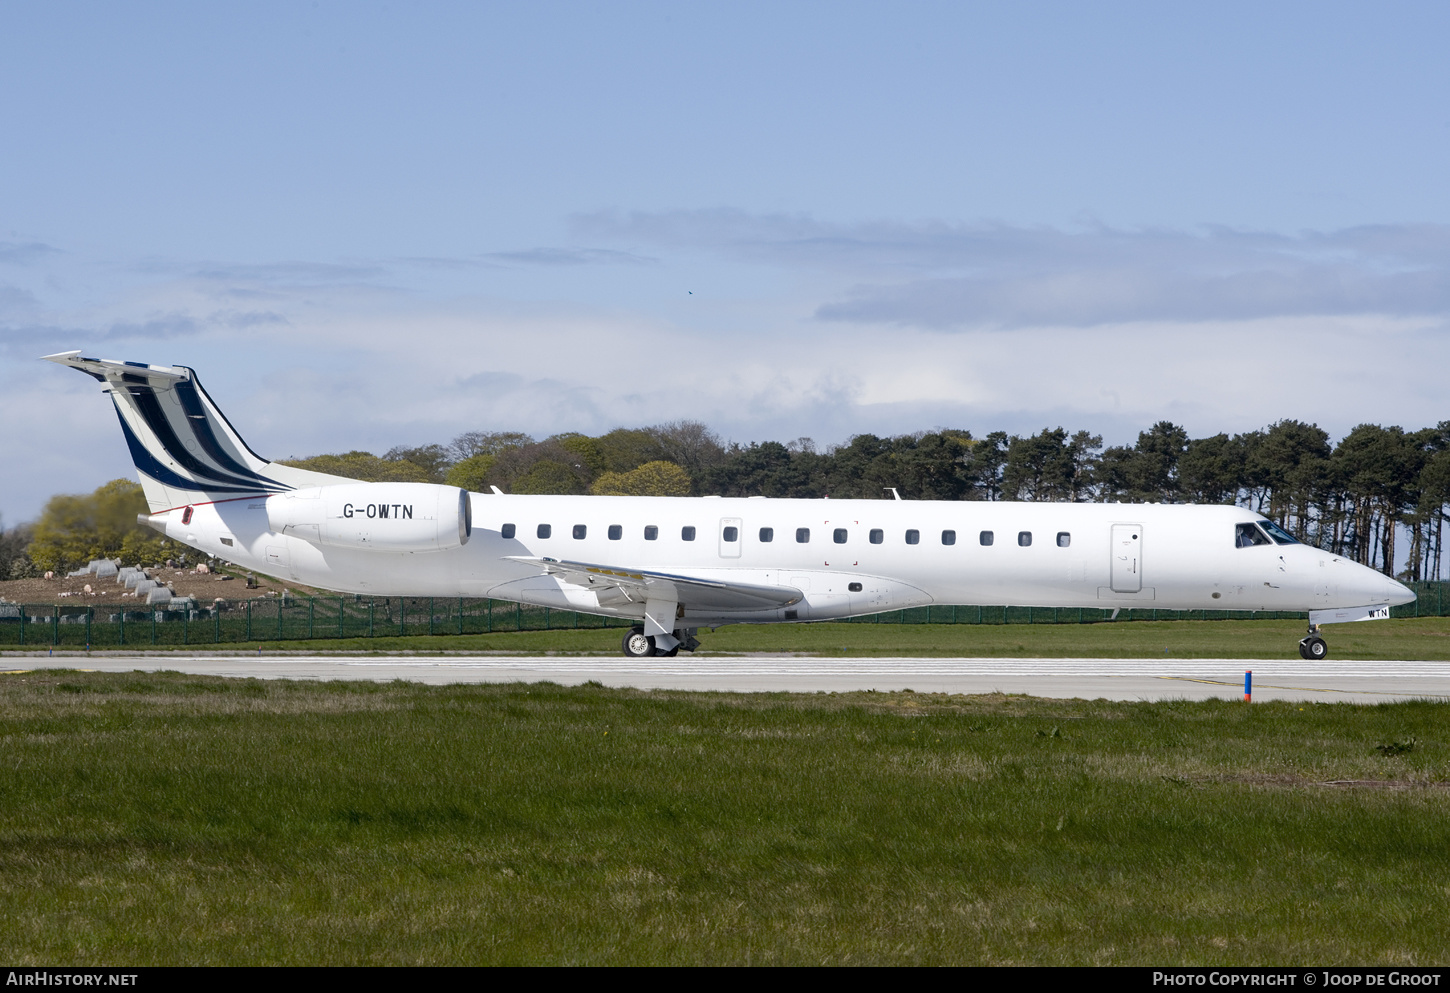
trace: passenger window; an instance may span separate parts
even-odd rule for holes
[[[585,538],[587,534],[587,525],[577,524],[573,526],[572,535],[575,540],[581,540]]]
[[[1236,547],[1241,548],[1271,544],[1270,540],[1253,523],[1241,523],[1236,526]]]
[[[869,533],[869,541],[873,544],[881,544],[884,540],[884,533],[882,529],[872,529]]]
[[[842,544],[846,543],[848,535],[847,529],[843,528],[838,528],[833,530],[833,543]]]
[[[547,524],[539,524],[536,533],[538,538],[543,539],[547,539],[551,537],[551,525]]]
[[[983,546],[991,546],[994,542],[994,532],[989,530],[980,531],[979,538],[979,543]]]
[[[683,526],[681,530],[681,537],[683,541],[694,541],[696,536],[696,528],[693,526]]]
[[[909,545],[919,544],[920,536],[919,530],[914,529],[910,529],[905,532],[905,542]]]
[[[506,523],[501,526],[501,536],[505,539],[514,539],[516,532],[516,526],[512,523]]]
[[[609,525],[607,535],[609,540],[620,540],[622,537],[622,525]]]
[[[731,526],[727,526],[723,531],[722,537],[725,542],[735,542],[739,540],[739,533],[738,528]]]
[[[955,545],[956,533],[954,530],[944,530],[941,535],[941,540],[943,545]]]
[[[1019,546],[1026,547],[1032,545],[1032,533],[1028,531],[1023,531],[1018,533],[1018,542]]]
[[[1069,547],[1071,542],[1071,536],[1069,532],[1058,532],[1056,538],[1057,547]]]
[[[759,531],[759,540],[763,543],[768,543],[773,541],[773,528],[767,527],[762,527]]]
[[[808,543],[810,539],[810,529],[806,528],[798,528],[796,531],[796,541],[799,543]]]
[[[862,584],[859,582],[853,582],[848,584],[848,592],[861,592],[863,588]]]
[[[650,541],[657,540],[659,531],[657,526],[650,525],[644,528],[644,539]]]

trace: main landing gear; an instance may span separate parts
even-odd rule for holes
[[[1299,642],[1299,651],[1302,658],[1311,661],[1325,660],[1328,654],[1328,645],[1318,633],[1318,625],[1310,624],[1308,631],[1308,635]]]
[[[700,642],[694,637],[695,629],[676,630],[673,634],[678,643],[667,650],[657,648],[655,637],[645,635],[643,627],[635,627],[625,634],[622,643],[624,656],[632,658],[655,657],[675,657],[681,648],[692,653]]]

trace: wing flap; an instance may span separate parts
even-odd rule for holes
[[[561,560],[545,557],[510,556],[512,560],[537,565],[547,574],[570,584],[594,590],[601,604],[643,603],[652,599],[675,600],[690,609],[741,610],[765,610],[791,606],[800,602],[805,594],[793,587],[729,582],[658,571],[625,568],[619,566]]]

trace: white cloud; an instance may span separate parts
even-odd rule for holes
[[[940,279],[852,288],[844,300],[820,305],[815,314],[822,320],[910,325],[943,329],[989,326],[1014,328],[1046,325],[1087,327],[1134,321],[1203,321],[1311,315],[1378,314],[1443,314],[1450,310],[1450,272],[1439,270],[1383,273],[1347,265],[1297,265],[1215,274],[1156,269],[1082,269],[1067,272]]]
[[[506,264],[556,266],[573,266],[597,264],[625,264],[632,265],[657,263],[657,259],[611,249],[541,247],[525,250],[488,253],[481,257],[487,260]]]
[[[32,314],[37,308],[39,302],[32,292],[24,288],[0,283],[0,319],[12,319]]]
[[[58,254],[58,250],[48,245],[37,242],[20,242],[0,241],[0,264],[19,265],[29,265],[42,260],[51,255]]]
[[[1292,235],[1216,228],[1199,230],[1121,229],[1095,225],[1072,231],[993,224],[828,223],[797,215],[752,215],[737,211],[678,211],[649,214],[600,213],[575,218],[576,229],[590,236],[704,252],[765,265],[831,271],[849,282],[812,311],[821,320],[956,329],[976,327],[1087,326],[1137,321],[1194,321],[1304,315],[1375,314],[1442,314],[1450,312],[1450,225],[1386,225]]]

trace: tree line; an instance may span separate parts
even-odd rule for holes
[[[977,439],[969,430],[947,429],[895,436],[857,435],[844,444],[820,449],[809,439],[727,444],[703,423],[682,421],[591,436],[571,432],[539,440],[519,432],[473,431],[441,444],[393,448],[381,456],[362,451],[285,460],[286,464],[363,480],[433,482],[484,492],[617,495],[890,498],[893,488],[903,499],[1140,502],[1235,504],[1263,513],[1305,541],[1388,573],[1404,558],[1399,578],[1416,581],[1439,578],[1444,564],[1444,535],[1450,493],[1450,421],[1416,431],[1362,424],[1334,444],[1319,426],[1286,419],[1257,431],[1192,439],[1183,428],[1165,420],[1140,433],[1135,444],[1103,447],[1101,435],[1050,427],[1030,436],[993,432]],[[137,484],[115,481],[88,497],[55,497],[35,524],[0,532],[0,578],[71,567],[104,555],[159,554],[158,535],[123,519],[144,507]]]

